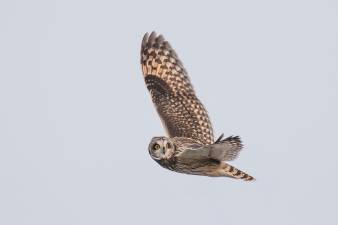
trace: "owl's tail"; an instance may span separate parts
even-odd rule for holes
[[[219,172],[224,176],[228,176],[233,178],[240,179],[247,181],[254,181],[255,179],[255,178],[244,172],[224,162],[221,162],[221,167]]]

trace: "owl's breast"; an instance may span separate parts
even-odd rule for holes
[[[176,167],[176,161],[177,163],[176,157],[171,157],[173,158],[168,159],[154,160],[163,167],[170,170],[175,171]]]

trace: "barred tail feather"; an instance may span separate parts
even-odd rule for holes
[[[240,179],[247,181],[254,181],[255,179],[255,178],[244,172],[226,163],[222,163],[221,166],[222,169],[225,173],[225,175],[233,178]]]

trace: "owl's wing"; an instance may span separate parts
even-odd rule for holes
[[[238,155],[243,146],[239,137],[237,136],[231,136],[222,140],[222,135],[221,138],[214,143],[214,144],[202,146],[196,146],[196,148],[189,148],[185,150],[181,153],[179,155],[180,158],[195,159],[204,159],[209,158],[214,159],[220,161],[230,161],[235,159]]]
[[[146,84],[163,124],[167,131],[169,137],[185,137],[197,140],[204,144],[210,144],[214,142],[213,131],[209,117],[205,108],[196,96],[186,71],[175,52],[167,41],[165,41],[162,35],[157,36],[153,31],[149,37],[146,33],[143,39],[141,49],[141,61],[142,69]]]

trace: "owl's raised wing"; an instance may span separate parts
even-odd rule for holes
[[[163,124],[167,131],[169,137],[185,137],[197,140],[203,144],[210,144],[214,142],[213,131],[209,117],[205,108],[196,96],[186,71],[183,66],[177,55],[168,42],[164,40],[162,35],[157,36],[154,31],[149,35],[145,34],[142,42],[141,51],[141,61],[142,69],[146,84]]]

